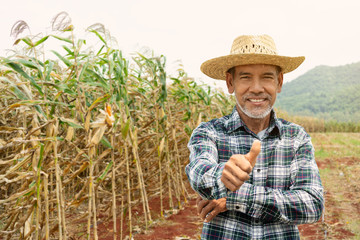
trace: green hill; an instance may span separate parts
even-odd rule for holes
[[[284,84],[282,91],[278,96],[275,107],[279,108],[286,111],[291,114],[317,117],[329,120],[332,119],[343,122],[353,121],[354,122],[360,122],[360,62],[351,64],[333,67],[327,66],[318,66],[290,82]]]

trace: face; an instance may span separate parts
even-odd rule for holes
[[[228,90],[230,94],[235,93],[235,97],[237,102],[237,106],[238,110],[250,118],[257,119],[262,119],[267,117],[271,111],[276,99],[277,93],[280,93],[283,81],[283,74],[278,72],[277,67],[270,65],[257,65],[243,65],[235,67],[234,77],[233,74],[227,73],[227,77],[226,79]]]

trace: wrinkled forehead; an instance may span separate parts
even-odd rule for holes
[[[249,65],[239,65],[235,67],[234,68],[235,72],[243,71],[256,72],[261,71],[261,72],[265,71],[268,72],[272,72],[277,73],[277,74],[281,72],[281,68],[280,67],[275,65],[261,64],[251,64]]]

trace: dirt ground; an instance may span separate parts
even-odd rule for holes
[[[314,224],[299,225],[299,229],[301,234],[301,238],[306,240],[311,239],[359,239],[360,233],[360,196],[360,181],[358,177],[360,174],[360,159],[352,158],[342,158],[340,159],[325,159],[317,162],[321,173],[325,191],[325,210],[323,218],[318,222]],[[176,210],[172,213],[166,211],[165,218],[160,218],[159,214],[160,210],[159,201],[158,197],[150,199],[150,208],[152,212],[152,218],[153,222],[147,231],[143,231],[144,227],[141,221],[142,212],[140,207],[133,209],[133,217],[135,221],[133,228],[133,240],[160,240],[158,239],[181,240],[200,239],[202,223],[196,212],[195,204],[196,200],[196,195],[190,190],[190,200],[186,203],[184,203],[181,209]],[[106,220],[99,218],[98,235],[100,240],[108,240],[113,239],[113,224],[111,219]],[[125,224],[123,226],[123,239],[129,239]],[[79,235],[73,234],[71,239],[82,239]],[[120,218],[117,221],[120,229]],[[164,203],[165,208],[168,203]],[[120,232],[117,236],[120,237]]]

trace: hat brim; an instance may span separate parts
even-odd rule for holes
[[[277,55],[261,54],[234,54],[211,59],[203,63],[200,68],[203,73],[212,78],[220,80],[226,80],[226,72],[231,68],[236,66],[243,65],[262,64],[273,65],[281,67],[283,73],[287,73],[292,71],[299,67],[305,59],[305,56],[295,57],[281,56]]]

